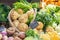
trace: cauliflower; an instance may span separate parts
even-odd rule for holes
[[[50,4],[46,6],[46,9],[50,10],[51,12],[51,10],[55,11],[56,7],[56,5]]]
[[[13,23],[16,27],[18,26],[19,22],[18,20],[14,20]]]
[[[23,10],[22,9],[18,9],[17,11],[19,14],[23,14]]]

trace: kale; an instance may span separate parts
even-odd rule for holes
[[[0,4],[0,21],[7,21],[7,16],[11,8],[9,6],[2,4]]]
[[[44,26],[43,30],[45,31],[45,30],[48,25],[52,25],[53,22],[56,22],[55,18],[56,19],[54,15],[54,12],[49,12],[51,13],[46,12],[46,10],[42,9],[43,10],[39,10],[41,11],[37,13],[35,20],[38,21],[43,22]]]

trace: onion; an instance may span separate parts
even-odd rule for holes
[[[13,37],[9,37],[8,40],[14,40],[14,38]]]
[[[13,27],[11,27],[7,29],[7,33],[10,35],[14,34],[15,32],[15,28]]]
[[[19,38],[24,39],[25,37],[25,33],[24,32],[20,32],[19,34]]]
[[[23,40],[18,37],[14,37],[14,40]]]
[[[4,31],[0,33],[3,35],[3,36],[8,34],[6,33],[8,32]]]

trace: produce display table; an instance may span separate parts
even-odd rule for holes
[[[0,40],[60,40],[60,5],[59,7],[60,3],[59,5],[60,1],[60,0],[0,0]]]

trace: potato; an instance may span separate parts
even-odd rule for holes
[[[22,23],[26,23],[28,20],[28,15],[26,14],[24,14],[19,17],[19,22]]]
[[[13,37],[18,36],[19,36],[19,33],[17,32],[16,31],[13,35]]]
[[[14,10],[14,12],[13,10],[10,16],[12,20],[16,20],[20,15]]]
[[[20,32],[19,34],[19,38],[24,39],[25,37],[25,32]]]
[[[18,37],[14,37],[14,40],[23,40]]]
[[[19,23],[17,28],[22,32],[24,32],[28,30],[28,25],[24,23]]]
[[[13,27],[11,27],[7,29],[7,33],[10,35],[14,34],[15,32],[15,28]]]
[[[18,26],[19,22],[18,20],[14,20],[13,23],[16,27]]]
[[[8,40],[14,40],[14,38],[13,37],[9,37]]]
[[[44,24],[42,22],[38,22],[38,26],[36,28],[37,30],[41,30],[43,28]]]
[[[20,14],[23,14],[23,10],[22,9],[18,9],[18,11],[16,11]]]

